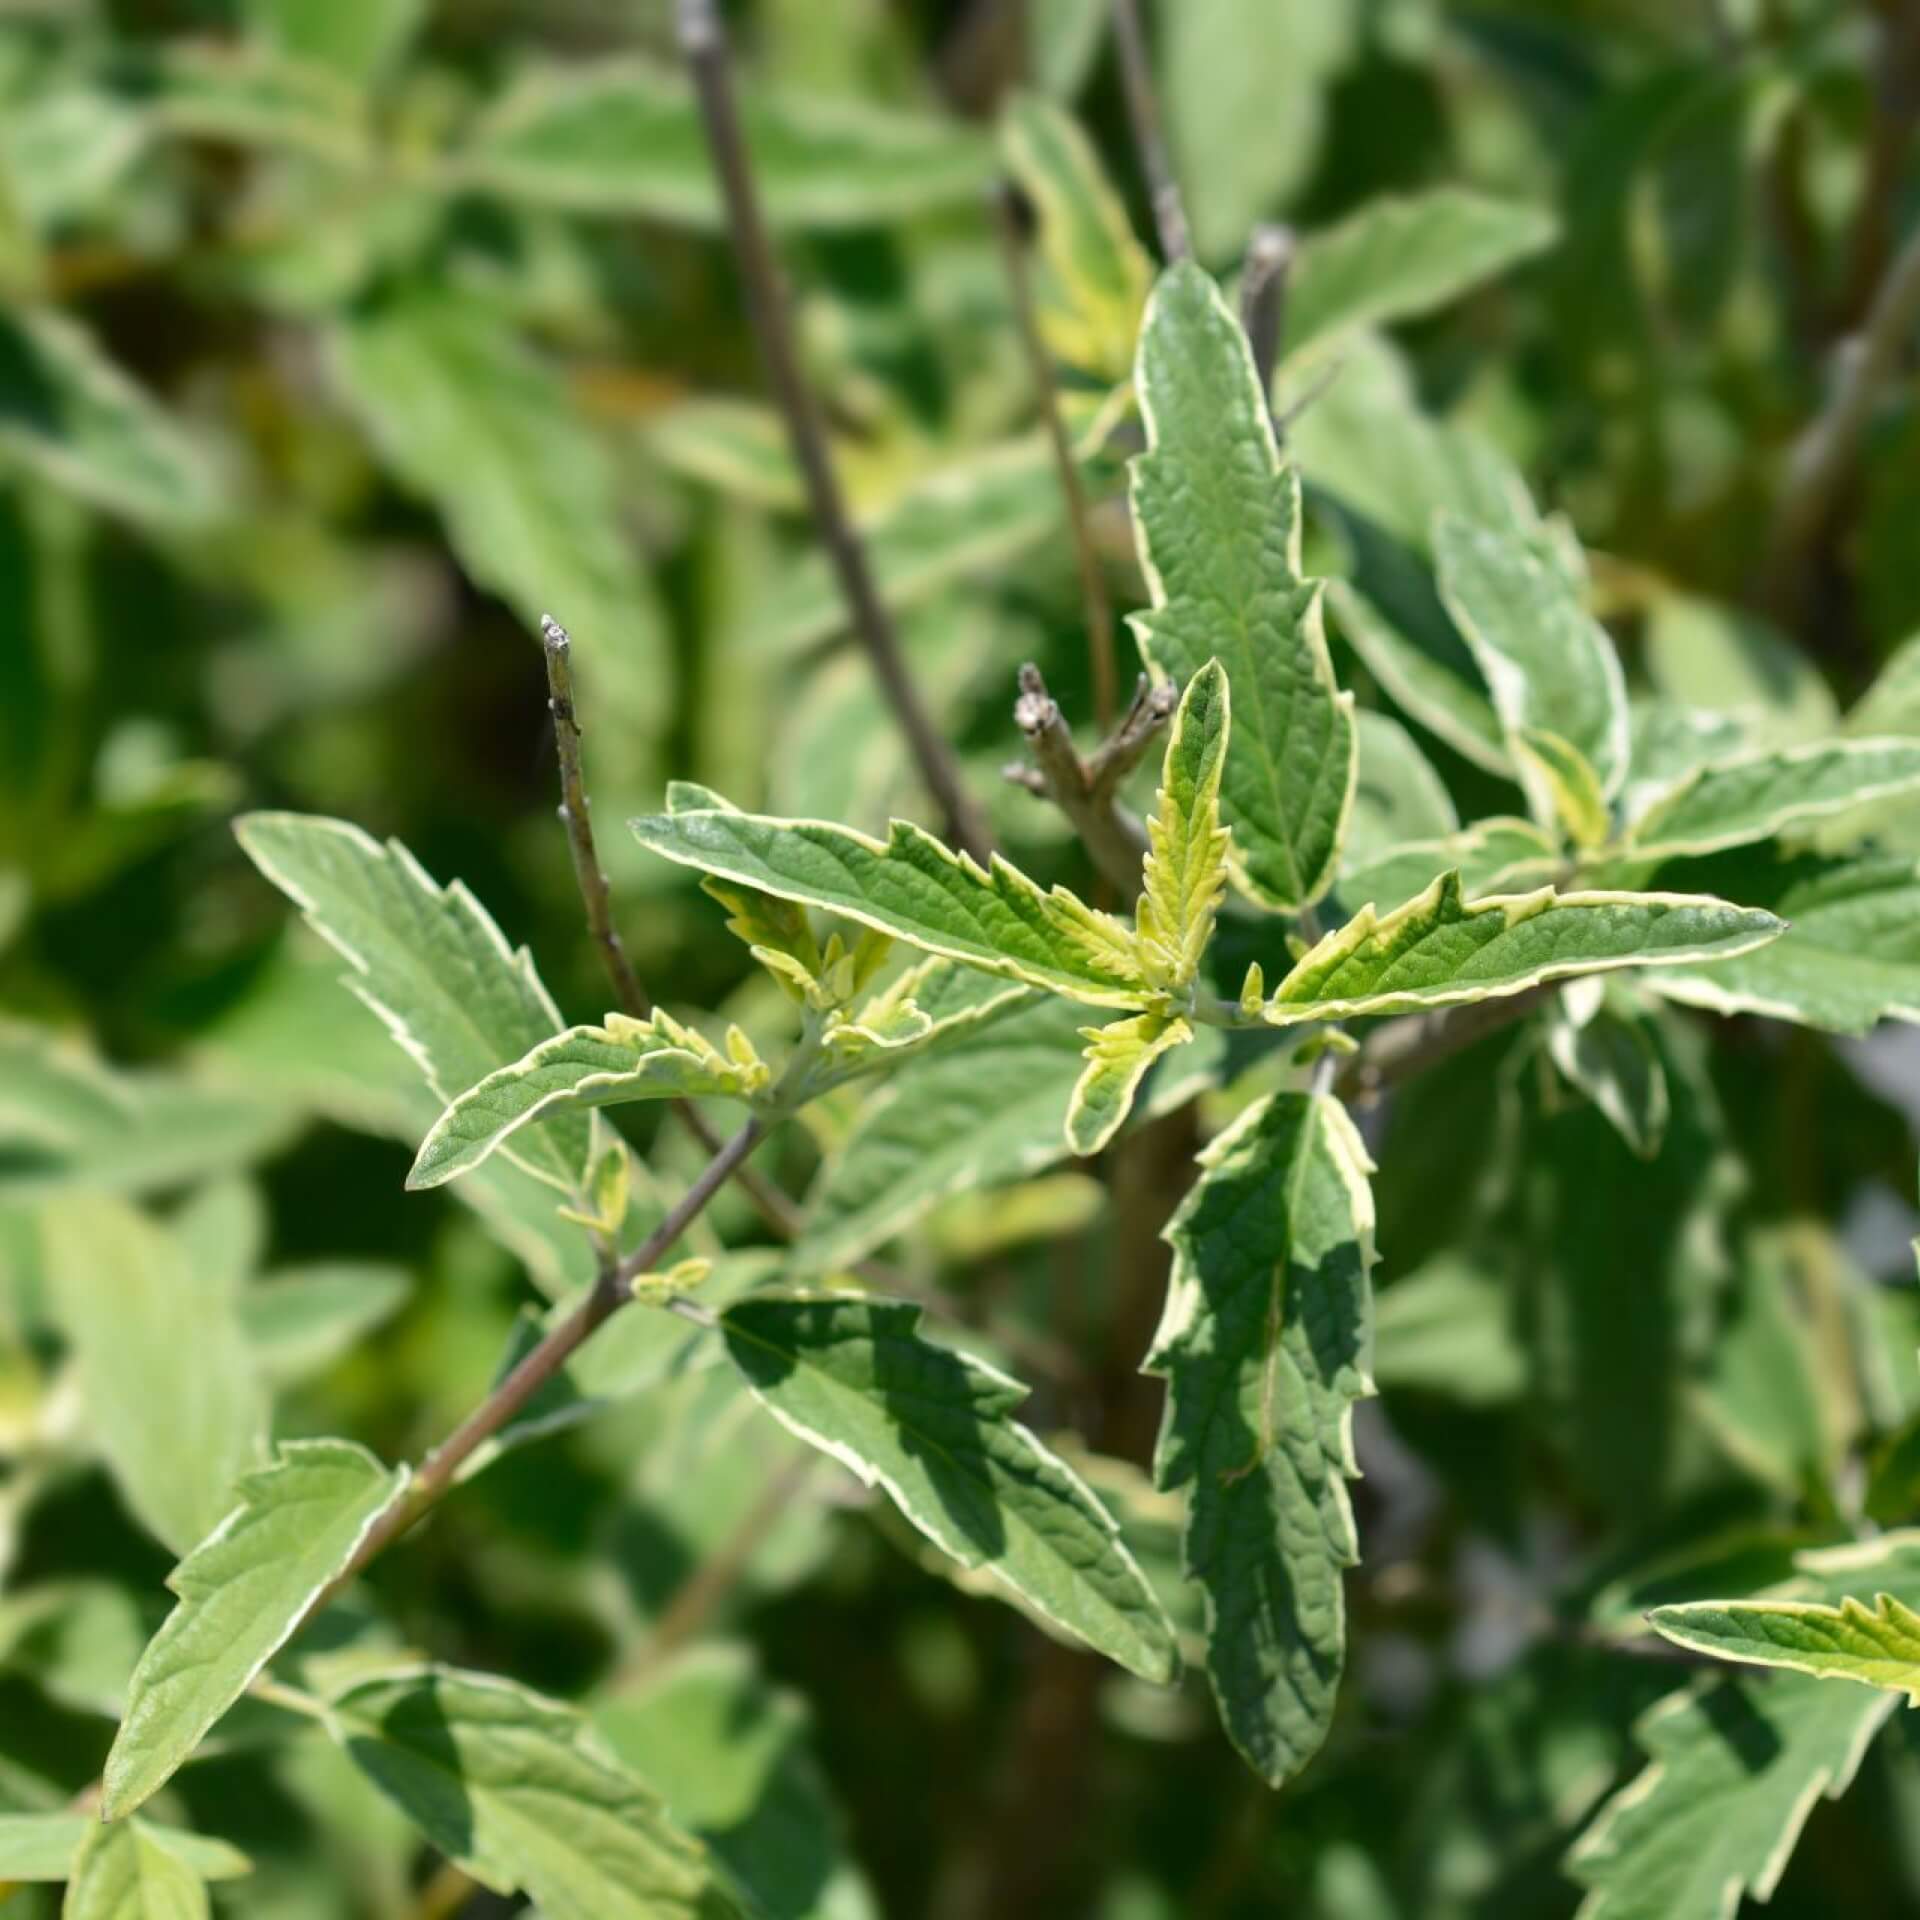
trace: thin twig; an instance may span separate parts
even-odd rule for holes
[[[1896,217],[1920,111],[1920,11],[1907,0],[1877,0],[1879,43],[1873,69],[1873,110],[1868,134],[1863,182],[1851,227],[1848,257],[1835,310],[1836,330],[1858,326],[1883,278],[1896,230]]]
[[[1283,224],[1266,224],[1256,228],[1246,254],[1240,296],[1240,318],[1250,344],[1261,391],[1271,408],[1273,380],[1282,341],[1286,293],[1297,244],[1292,228]]]
[[[621,1261],[605,1260],[593,1289],[507,1375],[415,1471],[405,1495],[374,1522],[341,1572],[317,1593],[292,1631],[298,1634],[332,1604],[374,1559],[435,1505],[453,1485],[463,1464],[517,1415],[602,1325],[631,1302],[634,1279],[654,1269],[668,1250],[766,1136],[766,1124],[755,1115],[726,1142],[646,1241]]]
[[[1770,545],[1775,604],[1796,609],[1811,552],[1830,526],[1858,446],[1883,389],[1920,320],[1920,229],[1916,229],[1892,264],[1860,332],[1842,344],[1837,355],[1833,389],[1825,407],[1803,433],[1789,455]]]
[[[1115,724],[1117,694],[1112,603],[1092,533],[1090,506],[1075,455],[1061,414],[1051,361],[1039,328],[1027,258],[1028,232],[1023,203],[1012,186],[1002,186],[993,193],[993,209],[1021,341],[1028,361],[1066,506],[1082,592],[1096,723],[1103,734]]]
[[[1034,755],[1038,789],[1025,778],[1026,768],[1007,769],[1019,783],[1044,794],[1068,817],[1100,873],[1128,903],[1139,894],[1147,842],[1143,826],[1119,801],[1119,787],[1171,715],[1178,693],[1169,682],[1153,688],[1143,679],[1121,727],[1090,761],[1082,761],[1057,703],[1052,698],[1036,665],[1028,662],[1019,671],[1020,694],[1013,713]]]
[[[780,268],[765,223],[733,88],[727,39],[714,0],[677,0],[678,39],[696,90],[708,144],[727,208],[729,230],[753,326],[795,458],[805,480],[813,515],[840,584],[850,619],[953,840],[981,861],[990,852],[990,836],[984,816],[962,781],[957,762],[937,731],[909,674],[893,622],[879,594],[863,544],[852,522],[831,461],[820,413],[795,348]]]
[[[1348,1057],[1334,1078],[1333,1091],[1346,1102],[1367,1103],[1473,1045],[1477,1041],[1527,1016],[1558,989],[1545,986],[1456,1008],[1395,1021],[1369,1036],[1358,1052]]]
[[[819,1464],[819,1455],[808,1451],[789,1461],[766,1485],[754,1503],[719,1544],[674,1591],[645,1640],[619,1670],[610,1687],[615,1695],[633,1688],[697,1633],[741,1576],[768,1532],[785,1514]]]
[[[610,886],[597,852],[580,748],[582,736],[571,670],[571,641],[566,629],[549,615],[542,615],[541,626],[562,791],[559,815],[564,827],[590,934],[602,953],[620,1010],[637,1019],[647,1019],[654,1006],[631,962],[613,919]],[[766,1224],[784,1239],[793,1237],[800,1214],[792,1199],[744,1166],[738,1181]],[[721,1152],[723,1139],[690,1101],[675,1099],[670,1107],[710,1156]]]
[[[1136,0],[1113,0],[1113,22],[1130,125],[1141,168],[1147,184],[1163,257],[1170,264],[1192,256],[1190,231],[1179,186],[1168,156],[1150,60]]]

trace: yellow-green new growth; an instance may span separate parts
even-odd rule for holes
[[[1157,806],[1147,826],[1149,842],[1136,925],[1141,970],[1149,984],[1177,998],[1189,997],[1225,891],[1230,830],[1221,824],[1219,797],[1230,732],[1230,695],[1227,677],[1218,660],[1210,659],[1191,679],[1176,713],[1167,745]]]
[[[1892,1594],[1880,1592],[1871,1607],[1849,1595],[1836,1606],[1787,1601],[1704,1602],[1657,1608],[1647,1618],[1659,1633],[1683,1647],[1740,1662],[1787,1669],[1823,1678],[1839,1678],[1905,1694],[1910,1705],[1920,1706],[1920,1614]]]

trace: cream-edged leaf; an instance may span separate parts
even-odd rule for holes
[[[42,1220],[46,1266],[59,1323],[70,1344],[80,1395],[92,1434],[136,1518],[177,1555],[208,1534],[232,1505],[234,1480],[259,1459],[267,1426],[267,1407],[236,1309],[234,1289],[212,1264],[192,1260],[178,1233],[121,1200],[95,1191],[64,1197],[48,1207]],[[192,1365],[183,1364],[183,1343],[190,1343]]]
[[[1412,318],[1439,307],[1511,265],[1549,246],[1558,232],[1552,213],[1529,205],[1493,199],[1465,189],[1444,187],[1418,195],[1375,197],[1338,225],[1310,234],[1300,245],[1288,287],[1286,349],[1290,356],[1316,343],[1324,347],[1351,330]]]
[[[975,1358],[935,1344],[920,1335],[918,1306],[851,1295],[765,1293],[737,1302],[720,1317],[728,1353],[751,1390],[786,1426],[886,1491],[909,1521],[961,1566],[989,1571],[1047,1620],[1150,1681],[1167,1681],[1177,1666],[1172,1628],[1108,1514],[1078,1476],[1011,1415],[1027,1389]]]
[[[1707,970],[1652,973],[1648,983],[1668,999],[1722,1013],[1751,1013],[1844,1034],[1862,1034],[1883,1018],[1920,1022],[1920,869],[1909,859],[1873,858],[1850,862],[1807,859],[1778,863],[1743,854],[1677,869],[1689,882],[1697,878],[1767,906],[1787,927],[1779,939]]]
[[[1357,1473],[1351,1441],[1351,1406],[1370,1393],[1373,1215],[1369,1158],[1345,1110],[1330,1096],[1280,1094],[1257,1105],[1203,1151],[1201,1179],[1165,1231],[1175,1259],[1165,1310],[1146,1368],[1167,1380],[1168,1400],[1154,1465],[1162,1489],[1189,1488],[1185,1567],[1206,1593],[1208,1669],[1227,1733],[1262,1778],[1277,1786],[1300,1771],[1327,1736],[1345,1656],[1344,1572],[1358,1557],[1346,1481]]]
[[[1567,1872],[1589,1890],[1577,1920],[1729,1920],[1746,1892],[1764,1902],[1778,1883],[1807,1819],[1820,1797],[1836,1798],[1851,1782],[1868,1745],[1895,1707],[1893,1698],[1788,1675],[1770,1681],[1724,1680],[1684,1689],[1657,1703],[1636,1726],[1637,1740],[1651,1757],[1645,1770],[1609,1800],[1568,1857]]]
[[[1545,729],[1525,728],[1510,736],[1509,744],[1521,773],[1523,785],[1545,803],[1539,810],[1544,825],[1556,826],[1561,835],[1577,849],[1596,849],[1608,840],[1611,828],[1611,814],[1597,774],[1588,758],[1559,735]]]
[[[236,834],[253,863],[303,911],[309,922],[351,965],[345,984],[381,1018],[443,1102],[450,1102],[504,1064],[521,1058],[563,1025],[525,949],[511,950],[496,924],[462,882],[439,887],[397,840],[381,845],[349,822],[289,813],[253,813],[236,823]],[[521,1167],[569,1193],[579,1189],[594,1156],[590,1115],[570,1113],[517,1140],[510,1155]]]
[[[1047,891],[996,855],[987,870],[910,823],[895,821],[885,843],[828,822],[783,820],[718,809],[642,817],[631,824],[642,844],[667,858],[790,900],[819,907],[901,939],[914,947],[1095,1005],[1138,1007],[1148,996],[1130,928],[1110,915],[1091,909],[1062,887]]]
[[[1861,738],[1821,741],[1756,753],[1701,766],[1655,797],[1628,829],[1626,850],[1633,858],[1664,858],[1704,854],[1767,839],[1805,823],[1846,811],[1851,807],[1920,791],[1920,740]]]
[[[1220,824],[1220,792],[1225,760],[1230,747],[1230,695],[1227,677],[1217,661],[1209,661],[1189,681],[1169,731],[1156,806],[1147,823],[1148,844],[1136,921],[1141,967],[1151,986],[1177,996],[1191,988],[1211,937],[1226,883],[1230,832]]]
[[[455,180],[525,205],[607,216],[644,216],[714,229],[724,224],[724,210],[691,84],[673,69],[633,60],[600,60],[531,75],[502,97],[448,165]],[[975,129],[928,114],[892,114],[859,102],[752,94],[742,100],[744,128],[767,218],[777,227],[857,227],[941,206],[963,205],[976,199],[990,180],[993,148]]]
[[[616,1759],[583,1714],[502,1678],[430,1667],[377,1676],[350,1688],[333,1700],[328,1718],[335,1738],[362,1772],[411,1819],[433,1846],[481,1884],[503,1895],[524,1890],[548,1920],[739,1920],[742,1909],[719,1885],[704,1847],[674,1827],[656,1796]]]
[[[1441,596],[1486,678],[1497,711],[1510,737],[1533,731],[1555,734],[1592,767],[1603,798],[1611,800],[1626,779],[1629,760],[1629,710],[1620,662],[1609,637],[1584,607],[1582,588],[1550,535],[1474,524],[1445,511],[1435,521],[1435,545]],[[1529,781],[1537,818],[1552,820],[1551,799]]]
[[[481,1163],[522,1128],[549,1116],[643,1100],[720,1096],[749,1100],[767,1086],[770,1070],[750,1050],[739,1059],[659,1010],[644,1021],[614,1012],[604,1026],[578,1026],[542,1042],[521,1059],[494,1071],[450,1104],[423,1141],[406,1183],[411,1190],[436,1187]]]
[[[1234,833],[1234,875],[1256,901],[1276,910],[1296,911],[1321,897],[1333,881],[1358,771],[1352,698],[1337,685],[1324,631],[1320,586],[1301,575],[1299,478],[1283,464],[1245,334],[1212,280],[1186,263],[1167,271],[1154,290],[1140,344],[1136,376],[1149,448],[1133,462],[1131,489],[1139,549],[1153,607],[1132,619],[1144,654],[1155,672],[1184,683],[1217,658],[1231,684],[1234,722],[1223,775],[1222,810]]]
[[[1892,1594],[1881,1592],[1870,1606],[1849,1595],[1836,1606],[1781,1600],[1699,1602],[1654,1608],[1647,1619],[1658,1632],[1679,1645],[1732,1661],[1791,1670],[1820,1678],[1842,1678],[1905,1694],[1910,1705],[1920,1705],[1920,1615]]]
[[[1295,965],[1265,1004],[1262,1017],[1272,1025],[1334,1020],[1469,1002],[1519,992],[1551,980],[1626,967],[1661,967],[1726,958],[1748,952],[1779,936],[1785,924],[1770,913],[1698,895],[1612,892],[1557,893],[1549,887],[1524,896],[1492,896],[1470,904],[1464,899],[1459,873],[1449,871],[1414,899],[1383,917],[1368,908],[1326,936]]]
[[[1194,1031],[1186,1019],[1148,1012],[1098,1028],[1086,1028],[1086,1067],[1073,1092],[1066,1116],[1066,1140],[1074,1154],[1084,1157],[1100,1152],[1126,1122],[1145,1074],[1163,1054],[1192,1040]]]
[[[129,1685],[128,1706],[103,1772],[103,1811],[114,1818],[133,1811],[166,1782],[287,1639],[317,1595],[346,1567],[369,1529],[405,1496],[407,1471],[385,1468],[365,1450],[340,1440],[284,1442],[272,1464],[243,1477],[235,1490],[236,1507],[213,1533],[180,1562],[168,1580],[179,1601],[142,1656]]]

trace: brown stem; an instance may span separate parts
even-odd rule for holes
[[[749,1119],[722,1147],[642,1246],[620,1262],[607,1261],[588,1295],[535,1346],[415,1471],[405,1496],[371,1526],[345,1567],[315,1596],[291,1632],[296,1635],[328,1608],[362,1571],[445,1495],[470,1457],[507,1425],[606,1321],[631,1302],[634,1279],[650,1271],[765,1137],[766,1126],[758,1116]]]
[[[610,887],[596,847],[580,749],[582,737],[572,676],[570,635],[552,616],[542,615],[541,626],[562,791],[559,815],[566,830],[571,858],[590,933],[602,953],[620,1010],[639,1020],[653,1012],[653,1004],[631,962],[613,919]],[[798,1225],[798,1210],[788,1197],[747,1168],[741,1168],[739,1183],[767,1224],[781,1237],[790,1238]],[[710,1156],[722,1151],[722,1138],[688,1100],[675,1099],[670,1107]]]
[[[817,402],[801,367],[790,324],[781,272],[767,231],[734,93],[727,39],[714,0],[677,0],[678,38],[699,102],[707,140],[727,208],[730,234],[754,331],[808,496],[853,625],[882,689],[909,743],[921,775],[944,816],[949,837],[979,860],[985,860],[992,845],[984,816],[964,785],[957,764],[927,712],[908,671],[892,619],[880,597],[863,544],[853,524],[833,468]]]
[[[1082,761],[1062,714],[1036,666],[1029,662],[1019,670],[1021,692],[1013,713],[1034,755],[1040,791],[1054,802],[1073,825],[1099,871],[1125,901],[1132,902],[1140,891],[1146,836],[1140,823],[1120,804],[1117,789],[1172,714],[1178,692],[1168,683],[1153,688],[1143,680],[1120,730],[1088,761]],[[1028,770],[1009,769],[1018,776]]]
[[[1130,126],[1149,194],[1163,257],[1170,264],[1192,255],[1190,231],[1179,186],[1170,161],[1137,0],[1114,0],[1113,21]]]
[[[994,214],[1011,291],[1018,330],[1025,351],[1068,514],[1085,612],[1096,722],[1103,734],[1114,725],[1117,705],[1113,609],[1091,528],[1090,504],[1060,410],[1051,362],[1038,323],[1027,257],[1027,232],[1016,190],[1005,186],[994,193]]]
[[[768,1531],[781,1519],[819,1463],[819,1456],[809,1451],[792,1459],[769,1483],[731,1531],[673,1593],[646,1638],[620,1670],[612,1684],[614,1694],[631,1689],[697,1633],[746,1568]]]
[[[1261,391],[1271,408],[1273,380],[1281,346],[1286,293],[1296,250],[1294,230],[1282,223],[1256,227],[1245,259],[1240,297],[1240,318],[1250,344]]]
[[[1873,77],[1874,104],[1867,142],[1865,174],[1850,236],[1849,250],[1835,311],[1836,331],[1858,327],[1885,275],[1895,236],[1900,194],[1920,112],[1920,9],[1909,0],[1878,0],[1879,42]]]
[[[1529,1015],[1558,989],[1548,985],[1466,1006],[1396,1021],[1369,1036],[1358,1052],[1348,1057],[1333,1079],[1333,1091],[1344,1101],[1366,1103],[1475,1044],[1478,1040]]]
[[[1860,331],[1839,346],[1832,395],[1790,451],[1770,543],[1774,603],[1790,614],[1798,611],[1814,551],[1829,532],[1853,466],[1855,452],[1881,394],[1920,320],[1920,230],[1915,231],[1892,263]]]

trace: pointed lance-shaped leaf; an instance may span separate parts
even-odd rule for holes
[[[1435,521],[1435,544],[1441,596],[1479,664],[1509,737],[1537,731],[1554,735],[1592,767],[1604,799],[1613,799],[1626,778],[1629,759],[1629,713],[1622,670],[1610,637],[1587,611],[1580,588],[1548,535],[1475,524],[1444,511]],[[1536,813],[1545,823],[1553,819],[1551,799],[1530,779]]]
[[[1764,904],[1781,917],[1788,930],[1777,940],[1713,968],[1651,974],[1649,984],[1670,1000],[1723,1013],[1752,1013],[1842,1034],[1863,1034],[1883,1018],[1920,1022],[1920,871],[1910,858],[1875,857],[1851,861],[1774,861],[1755,851],[1677,869],[1689,881],[1697,877]]]
[[[714,808],[643,817],[630,823],[643,845],[677,862],[852,919],[927,951],[1095,1005],[1137,1007],[1149,996],[1134,950],[1133,930],[1109,914],[1096,912],[1060,886],[1048,892],[997,855],[986,870],[912,824],[895,820],[886,843],[828,822],[784,820]]]
[[[1787,1675],[1762,1684],[1735,1678],[1688,1687],[1663,1699],[1641,1719],[1635,1734],[1651,1757],[1648,1768],[1611,1798],[1567,1858],[1567,1872],[1589,1890],[1577,1920],[1727,1920],[1747,1892],[1764,1902],[1777,1886],[1809,1815],[1820,1797],[1837,1798],[1851,1782],[1869,1743],[1896,1707],[1894,1697]]]
[[[1230,742],[1230,692],[1226,675],[1217,660],[1210,660],[1190,679],[1169,732],[1156,808],[1147,823],[1148,843],[1136,923],[1142,969],[1152,986],[1178,995],[1191,987],[1212,933],[1226,882],[1230,832],[1220,824],[1220,789]]]
[[[417,1825],[430,1844],[481,1884],[501,1894],[525,1891],[548,1920],[741,1920],[741,1909],[717,1882],[704,1847],[675,1828],[655,1795],[619,1763],[581,1713],[501,1678],[425,1666],[376,1676],[351,1687],[332,1702],[329,1727],[355,1765]]]
[[[1351,1441],[1351,1406],[1371,1392],[1371,1278],[1374,1218],[1368,1155],[1343,1107],[1332,1097],[1281,1093],[1253,1107],[1203,1152],[1201,1178],[1166,1230],[1175,1260],[1166,1307],[1146,1368],[1167,1380],[1167,1408],[1154,1463],[1159,1486],[1190,1489],[1184,1562],[1206,1595],[1208,1668],[1224,1723],[1235,1745],[1262,1777],[1276,1786],[1300,1771],[1327,1736],[1345,1655],[1344,1572],[1358,1557],[1346,1480],[1357,1472]]]
[[[164,1843],[156,1831],[137,1821],[93,1822],[77,1852],[62,1907],[63,1920],[208,1920],[211,1910],[204,1876],[192,1862]]]
[[[919,1307],[850,1295],[762,1293],[732,1305],[720,1318],[728,1353],[752,1391],[790,1430],[839,1459],[869,1485],[880,1485],[919,1532],[962,1565],[990,1572],[1042,1617],[1150,1681],[1169,1680],[1177,1666],[1172,1628],[1109,1515],[1079,1477],[1012,1416],[1027,1389],[982,1361],[930,1342],[918,1332]]]
[[[560,1016],[524,949],[511,950],[496,924],[462,882],[439,887],[397,840],[382,846],[349,822],[289,813],[254,813],[236,823],[236,835],[255,866],[303,911],[311,925],[351,963],[346,985],[379,1015],[443,1102],[450,1102],[505,1063],[519,1059],[562,1028]],[[510,1155],[520,1166],[570,1193],[580,1187],[593,1158],[590,1116],[570,1113],[516,1141]]]
[[[1920,740],[1846,739],[1764,751],[1699,767],[1656,796],[1628,830],[1628,850],[1634,858],[1663,858],[1703,854],[1766,839],[1801,825],[1864,804],[1920,791]]]
[[[1743,954],[1780,935],[1785,924],[1770,913],[1696,895],[1622,892],[1558,893],[1548,887],[1528,895],[1464,901],[1458,872],[1448,872],[1416,898],[1381,918],[1370,906],[1319,941],[1280,983],[1262,1011],[1269,1024],[1335,1020],[1471,1002],[1519,992],[1549,981],[1591,972],[1707,961]]]
[[[368,1452],[341,1440],[284,1443],[274,1463],[241,1479],[233,1513],[177,1566],[168,1580],[179,1602],[147,1648],[131,1678],[126,1713],[104,1767],[102,1807],[109,1819],[131,1812],[161,1788],[287,1639],[316,1597],[348,1566],[370,1528],[405,1495],[406,1469],[385,1469]]]
[[[580,1026],[541,1042],[519,1060],[496,1070],[449,1105],[424,1139],[406,1183],[411,1190],[436,1187],[481,1163],[524,1127],[549,1116],[643,1100],[720,1096],[749,1099],[767,1085],[769,1069],[755,1056],[736,1058],[658,1010],[644,1021],[614,1012],[603,1027]]]
[[[1125,1123],[1146,1073],[1163,1054],[1192,1040],[1194,1031],[1186,1018],[1152,1012],[1082,1031],[1087,1040],[1086,1067],[1073,1092],[1066,1119],[1066,1140],[1074,1154],[1084,1157],[1101,1152]]]
[[[43,1229],[47,1274],[92,1433],[133,1514],[177,1555],[208,1534],[231,1508],[234,1479],[260,1458],[267,1428],[267,1408],[237,1312],[234,1287],[212,1264],[192,1259],[178,1231],[115,1197],[95,1191],[62,1198],[45,1209]],[[182,1333],[192,1340],[193,1365],[182,1365]]]
[[[1920,1705],[1920,1615],[1892,1594],[1881,1592],[1870,1606],[1849,1595],[1834,1606],[1784,1600],[1716,1601],[1674,1605],[1653,1609],[1647,1617],[1656,1630],[1679,1645],[1734,1661],[1786,1669],[1822,1678],[1842,1678],[1906,1694],[1910,1705]]]
[[[1338,688],[1324,632],[1320,587],[1300,574],[1301,511],[1297,475],[1284,468],[1245,334],[1210,278],[1189,263],[1168,270],[1155,289],[1141,339],[1136,378],[1148,433],[1148,450],[1132,463],[1132,502],[1152,610],[1132,618],[1143,652],[1155,672],[1184,682],[1217,657],[1232,686],[1234,726],[1222,782],[1223,810],[1234,833],[1235,877],[1256,900],[1278,911],[1296,911],[1321,897],[1333,882],[1358,771],[1352,697]]]

